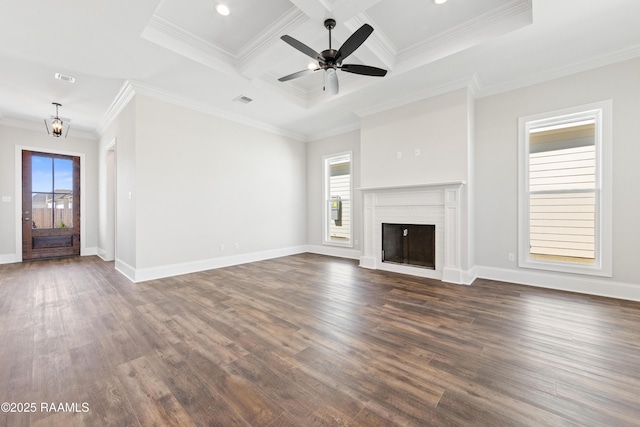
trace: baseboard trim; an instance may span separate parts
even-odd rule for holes
[[[640,301],[640,285],[613,281],[583,276],[556,274],[558,273],[506,269],[484,266],[476,266],[470,270],[457,272],[454,283],[469,285],[476,279],[495,280],[537,287],[635,301]],[[367,268],[363,263],[358,250],[309,245],[298,246],[204,260],[142,269],[136,269],[119,259],[115,260],[115,269],[133,282],[140,282],[243,264],[308,252],[317,254],[359,260],[361,266]],[[0,255],[0,263],[7,263],[16,262],[14,254]]]
[[[114,258],[108,258],[106,250],[99,248],[97,249],[97,253],[96,255],[104,261],[109,262],[114,261]]]
[[[548,272],[544,272],[506,269],[484,266],[476,266],[475,271],[477,278],[502,281],[531,286],[572,292],[621,299],[635,301],[640,301],[640,285],[628,283],[618,282],[587,276],[565,275]]]
[[[463,285],[469,285],[476,279],[475,275],[474,270],[464,270],[456,268],[444,267],[442,274],[442,281],[448,283]]]
[[[135,282],[136,276],[136,271],[134,268],[123,261],[119,259],[115,259],[115,269],[129,279],[130,281]]]
[[[139,269],[134,269],[123,263],[120,265],[117,259],[115,268],[135,283],[169,277],[232,266],[237,265],[298,254],[306,252],[305,246],[290,247],[250,253],[183,263]]]
[[[0,264],[6,264],[20,262],[23,260],[15,254],[0,254]],[[94,247],[86,248],[82,249],[81,256],[90,256],[99,255],[98,248]]]
[[[98,255],[98,248],[96,247],[87,247],[85,248],[81,248],[81,256],[91,256]]]
[[[360,250],[349,248],[345,248],[329,246],[313,245],[306,245],[305,250],[306,252],[315,254],[331,256],[335,257],[353,259],[357,260],[360,259],[361,254]]]
[[[21,262],[20,261],[16,255],[17,254],[0,254],[0,264],[8,264],[12,263]]]

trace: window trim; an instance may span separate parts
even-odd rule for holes
[[[608,277],[612,277],[612,234],[613,230],[612,209],[612,100],[598,102],[544,113],[518,118],[518,263],[519,267],[550,271]],[[529,133],[531,129],[557,124],[572,122],[593,117],[596,121],[595,143],[596,147],[596,196],[595,265],[586,265],[557,261],[535,260],[530,257],[529,248],[530,237],[529,184]]]
[[[353,197],[354,193],[353,182],[353,152],[351,150],[325,155],[322,157],[323,185],[323,198],[322,202],[323,218],[323,234],[322,239],[323,245],[351,248],[354,248],[353,237]],[[349,238],[348,242],[341,243],[343,242],[332,241],[328,239],[329,225],[328,205],[330,196],[329,191],[329,181],[330,177],[329,172],[329,160],[335,158],[341,157],[349,155],[349,170],[350,180],[349,185],[350,197],[349,201],[351,205],[351,209],[349,209],[349,222],[350,226],[349,233]]]

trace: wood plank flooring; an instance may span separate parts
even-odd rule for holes
[[[358,268],[354,261],[304,254],[133,285],[97,256],[0,265],[0,402],[13,403],[13,412],[0,412],[0,425],[5,426],[529,426],[640,426],[640,303],[573,294],[484,280],[465,286]]]

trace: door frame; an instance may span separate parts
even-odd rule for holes
[[[90,255],[87,250],[86,243],[86,170],[85,161],[86,157],[85,153],[81,153],[65,150],[54,149],[46,147],[15,145],[15,152],[15,222],[16,240],[15,245],[16,262],[23,262],[22,245],[22,150],[79,157],[80,159],[80,188],[83,195],[80,199],[80,256]]]
[[[104,244],[100,243],[98,250],[98,254],[104,261],[113,261],[117,259],[117,161],[117,137],[113,137],[111,141],[107,143],[104,149],[104,156],[103,161],[106,184],[104,186],[105,207],[101,209],[99,215],[105,215],[103,223],[99,218],[100,229],[99,233],[105,232],[104,236],[105,240]],[[99,242],[101,242],[100,235]]]

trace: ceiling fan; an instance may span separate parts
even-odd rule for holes
[[[281,39],[296,49],[317,61],[319,66],[296,72],[277,79],[282,82],[294,79],[308,75],[323,69],[325,78],[324,90],[333,95],[337,94],[339,89],[337,73],[335,72],[339,69],[343,71],[361,75],[382,77],[386,75],[387,70],[371,66],[355,64],[343,64],[342,61],[356,50],[370,35],[373,31],[373,28],[367,24],[362,25],[359,29],[350,36],[338,50],[332,49],[331,44],[331,30],[335,28],[336,22],[334,19],[326,19],[323,24],[329,31],[329,48],[319,53],[303,43],[288,35],[283,35]]]

